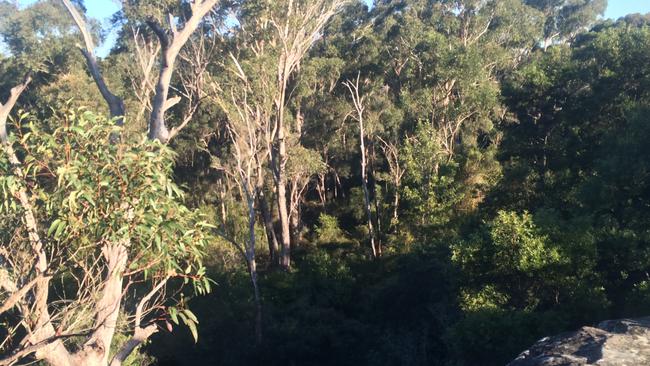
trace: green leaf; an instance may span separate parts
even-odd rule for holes
[[[47,233],[48,236],[51,236],[52,234],[57,228],[60,225],[61,221],[60,219],[57,219],[53,221],[50,226]]]
[[[182,312],[190,319],[195,323],[198,324],[199,322],[197,318],[193,313],[192,311],[188,309],[184,309]]]
[[[198,341],[198,333],[196,325],[196,323],[192,322],[187,322],[186,324],[188,327],[192,335],[195,342],[196,344]]]
[[[172,321],[177,325],[179,325],[178,313],[176,308],[174,307],[170,307],[169,310],[169,314]]]

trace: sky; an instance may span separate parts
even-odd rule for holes
[[[650,13],[650,0],[609,0],[608,8],[605,14],[605,18],[616,19],[631,13]],[[86,0],[85,4],[87,8],[89,16],[100,20],[104,25],[108,26],[108,21],[111,16],[119,10],[119,2],[115,0]],[[102,57],[108,53],[115,41],[116,35],[113,31],[107,38],[103,44],[99,46],[96,51],[98,56]],[[19,0],[18,2],[23,6],[34,2],[37,0]],[[365,0],[367,2],[371,4],[372,0]]]

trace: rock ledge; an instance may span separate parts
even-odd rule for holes
[[[584,327],[577,331],[561,334],[557,336],[543,338],[509,364],[507,366],[587,366],[591,365],[606,366],[633,366],[650,365],[650,317],[637,319],[628,319],[604,321],[596,327]]]

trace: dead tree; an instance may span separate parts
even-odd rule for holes
[[[353,104],[354,110],[351,114],[358,123],[359,129],[360,148],[361,158],[361,180],[364,196],[364,208],[367,218],[367,227],[368,227],[372,252],[374,258],[381,256],[382,249],[381,245],[377,239],[371,205],[371,200],[368,185],[368,161],[367,157],[368,153],[365,140],[366,136],[364,122],[364,114],[365,110],[364,99],[360,94],[359,87],[360,73],[354,83],[350,79],[344,83],[350,94]]]

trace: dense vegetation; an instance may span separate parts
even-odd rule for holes
[[[538,338],[606,319],[649,315],[650,298],[650,15],[630,15],[617,21],[599,19],[607,0],[376,0],[372,8],[358,0],[125,1],[112,22],[120,37],[108,56],[98,60],[92,50],[102,27],[83,20],[84,1],[42,0],[20,9],[11,1],[0,1],[0,104],[1,173],[0,182],[0,365],[40,360],[55,365],[161,364],[167,365],[503,365]]]

